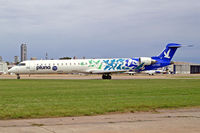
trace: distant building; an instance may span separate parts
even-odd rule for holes
[[[8,70],[8,68],[7,63],[3,62],[0,62],[0,74],[7,74]]]
[[[48,53],[46,51],[45,60],[48,60]]]
[[[16,65],[19,61],[19,57],[18,56],[14,56],[14,62]]]
[[[4,61],[3,60],[1,55],[0,58],[0,62]]]
[[[26,44],[22,44],[21,47],[21,62],[27,60],[27,45]]]
[[[77,56],[74,56],[73,59],[78,59]]]
[[[183,62],[175,62],[173,67],[174,71],[174,74],[199,74],[200,72],[200,64],[187,63]]]
[[[32,57],[29,59],[33,60],[37,60],[37,58],[36,57]]]

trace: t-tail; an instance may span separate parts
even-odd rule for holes
[[[159,58],[166,61],[171,61],[171,60],[173,57],[178,47],[179,49],[181,46],[181,44],[171,43],[167,45],[165,49],[158,57]]]

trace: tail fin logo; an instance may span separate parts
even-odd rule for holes
[[[171,57],[169,55],[171,50],[170,48],[167,53],[165,51],[164,53],[164,57],[169,59]]]

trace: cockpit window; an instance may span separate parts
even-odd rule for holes
[[[26,64],[25,63],[22,63],[18,64],[18,66],[26,66]]]

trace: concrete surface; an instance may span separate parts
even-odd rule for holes
[[[164,110],[158,110],[158,112],[144,112],[132,113],[118,114],[114,114],[95,116],[72,117],[56,118],[33,119],[19,120],[0,120],[0,133],[200,133],[200,108],[190,108],[188,109]]]
[[[158,74],[151,76],[150,76],[146,74],[138,74],[134,75],[122,74],[113,74],[112,77],[112,79],[184,79],[200,79],[200,74],[175,74],[177,75]],[[102,79],[102,75],[88,75],[70,74],[35,74],[33,75],[20,75],[21,77],[21,79],[84,79]],[[0,79],[15,79],[17,78],[16,75],[0,75]]]

